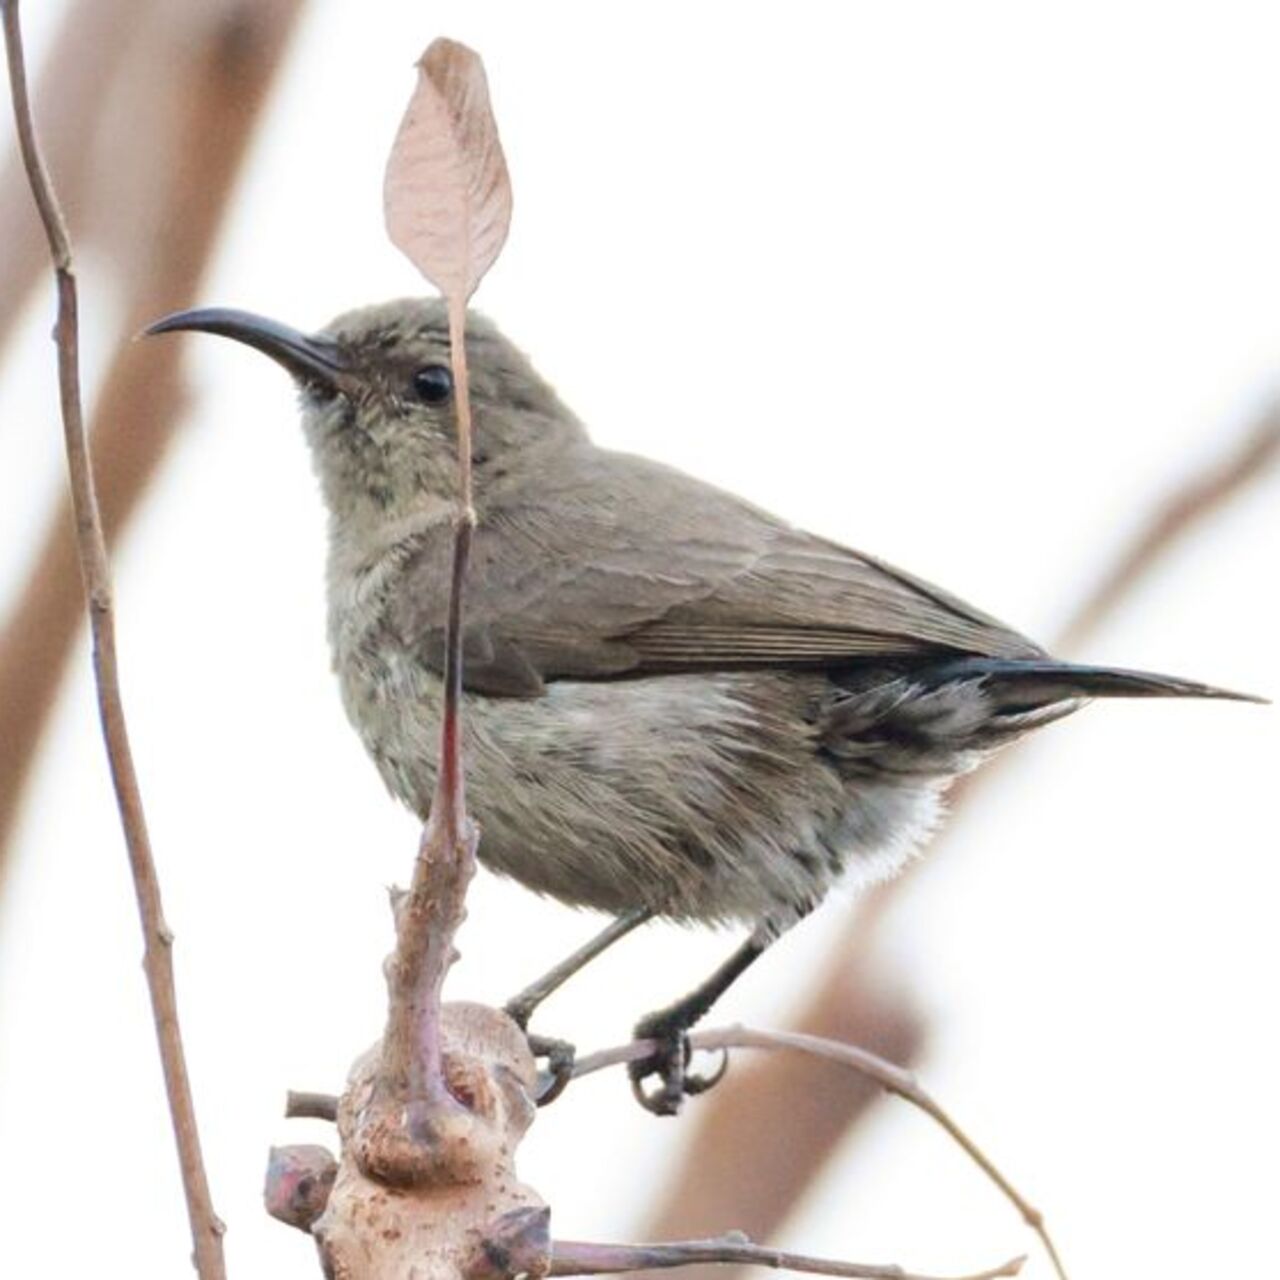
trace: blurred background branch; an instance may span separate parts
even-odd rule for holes
[[[117,540],[151,483],[182,414],[184,395],[178,344],[134,344],[129,340],[149,319],[194,301],[224,222],[244,158],[302,0],[222,0],[193,7],[148,0],[83,0],[69,12],[34,96],[46,127],[48,163],[58,176],[73,237],[116,273],[117,323],[107,348],[114,353],[92,410],[89,436],[108,542]],[[82,619],[68,499],[59,497],[25,578],[0,627],[0,887],[23,794]],[[0,343],[11,334],[27,296],[41,276],[40,227],[31,208],[20,164],[11,159],[0,183]],[[106,310],[99,281],[95,280],[88,299],[97,312]]]

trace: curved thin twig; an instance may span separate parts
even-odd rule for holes
[[[739,1232],[713,1239],[638,1245],[597,1244],[572,1241],[555,1241],[552,1246],[549,1276],[619,1273],[708,1263],[756,1265],[785,1270],[865,1280],[928,1280],[932,1278],[905,1271],[897,1265],[871,1265],[808,1256],[756,1245]],[[1027,1259],[1021,1255],[992,1268],[953,1280],[991,1280],[1018,1275]]]
[[[800,1033],[768,1031],[738,1026],[693,1032],[689,1037],[691,1048],[710,1051],[748,1048],[768,1050],[789,1049],[837,1063],[870,1078],[890,1093],[897,1095],[933,1118],[971,1158],[1009,1201],[1040,1240],[1060,1280],[1067,1280],[1067,1273],[1041,1213],[1010,1182],[972,1138],[919,1083],[914,1074],[856,1046]],[[639,1059],[654,1052],[658,1046],[653,1041],[636,1041],[580,1057],[573,1068],[574,1080],[602,1069]]]
[[[103,528],[89,458],[80,391],[77,286],[68,234],[36,137],[27,90],[24,55],[17,0],[0,0],[13,107],[23,162],[46,235],[56,277],[58,305],[55,334],[61,407],[80,565],[93,640],[93,661],[99,710],[111,774],[126,843],[145,940],[144,963],[193,1238],[195,1265],[201,1280],[223,1280],[226,1274],[222,1246],[223,1225],[214,1212],[202,1155],[179,1026],[172,963],[173,936],[164,919],[161,897],[122,705],[115,641],[113,601]]]

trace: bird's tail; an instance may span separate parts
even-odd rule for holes
[[[1265,703],[1269,699],[1228,690],[1185,679],[1148,672],[1043,659],[1028,660],[968,657],[933,664],[913,677],[935,687],[955,681],[981,680],[988,696],[994,699],[998,710],[1005,713],[1042,707],[1072,700],[1099,697],[1183,697],[1221,699]]]

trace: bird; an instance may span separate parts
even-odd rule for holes
[[[746,939],[719,968],[684,997],[638,1021],[635,1036],[655,1042],[653,1055],[630,1065],[632,1091],[648,1111],[669,1116],[716,1080],[688,1070],[688,1030],[778,937],[817,906],[835,884],[867,885],[896,873],[936,828],[946,787],[1009,742],[1075,711],[1093,697],[1248,697],[1164,674],[1057,661],[1036,643],[942,589],[871,556],[801,530],[738,497],[654,460],[601,448],[524,355],[485,315],[469,311],[464,329],[473,417],[474,528],[463,625],[464,760],[482,864],[540,894],[614,917],[601,934],[507,1006],[524,1029],[539,1002],[585,962],[649,918],[745,927]],[[425,821],[435,787],[456,494],[457,441],[446,307],[439,299],[410,298],[359,308],[310,334],[245,311],[206,307],[167,315],[146,332],[198,331],[230,338],[269,356],[291,374],[299,390],[302,426],[328,515],[327,623],[332,662],[347,715],[392,795]],[[561,1088],[572,1050],[549,1040]]]

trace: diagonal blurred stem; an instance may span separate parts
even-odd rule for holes
[[[42,122],[42,147],[51,170],[59,174],[59,197],[74,236],[83,244],[85,223],[91,215],[83,206],[97,119],[110,82],[118,74],[130,33],[146,23],[159,0],[79,0],[65,16],[34,95]],[[5,344],[21,314],[21,306],[41,276],[44,265],[43,232],[31,202],[21,156],[15,148],[0,174],[0,242],[6,249],[0,256],[0,348]]]
[[[663,1190],[646,1222],[645,1232],[656,1237],[690,1236],[722,1222],[738,1222],[755,1238],[767,1238],[781,1226],[838,1146],[869,1111],[881,1092],[869,1083],[798,1056],[770,1055],[737,1069],[697,1107],[686,1161],[663,1185]],[[1114,615],[1151,571],[1255,481],[1280,464],[1280,403],[1272,403],[1216,457],[1172,491],[1155,499],[1146,520],[1121,547],[1063,628],[1056,647],[1069,656]],[[888,990],[878,955],[877,929],[889,906],[912,881],[909,873],[867,892],[855,905],[823,971],[814,977],[812,993],[792,1018],[792,1031],[856,1044],[896,1063],[913,1062],[926,1039],[926,1028],[908,993]],[[972,790],[988,784],[1001,768],[998,760],[951,789],[952,816]],[[692,1280],[726,1280],[725,1269],[698,1271]],[[785,1126],[760,1125],[757,1117],[771,1114],[789,1117]],[[761,1171],[755,1178],[742,1178],[742,1170]]]
[[[1185,537],[1280,460],[1280,403],[1272,403],[1231,447],[1229,451],[1156,505],[1138,534],[1121,551],[1086,599],[1080,603],[1057,637],[1057,647],[1067,654],[1078,651],[1113,615],[1144,577]]]
[[[158,314],[193,302],[228,210],[236,176],[302,0],[245,0],[220,7],[218,21],[211,25],[199,7],[183,11],[194,28],[190,64],[180,76],[156,79],[157,94],[135,126],[137,139],[115,141],[114,149],[149,146],[148,118],[179,118],[167,181],[156,190],[157,207],[136,211],[137,235],[159,226],[143,254],[134,246],[119,250],[138,264],[130,279],[121,338],[130,336]],[[80,625],[70,504],[63,498],[50,521],[30,573],[0,631],[0,887],[21,800]],[[92,416],[91,437],[103,520],[109,543],[115,541],[137,507],[166,452],[183,402],[177,345],[119,343]],[[170,47],[156,34],[157,54]]]

